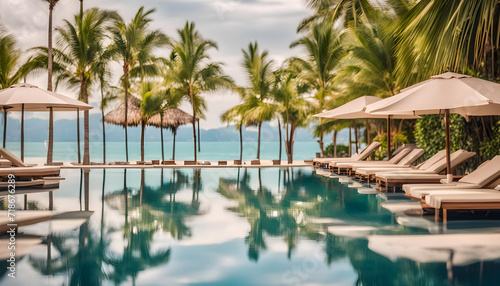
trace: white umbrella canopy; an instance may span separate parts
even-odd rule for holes
[[[373,96],[362,96],[351,101],[341,106],[336,108],[313,116],[314,117],[329,118],[334,119],[385,119],[389,116],[394,119],[415,119],[420,117],[414,115],[412,111],[408,112],[380,114],[371,114],[366,112],[367,106],[376,102],[378,102],[383,99]]]
[[[366,112],[366,109],[368,105],[381,101],[382,99],[378,97],[365,95],[355,99],[341,106],[331,110],[318,114],[314,115],[313,117],[327,118],[334,119],[387,119],[387,128],[388,132],[387,141],[387,154],[389,160],[391,156],[390,151],[390,119],[416,119],[421,117],[415,115],[411,112],[371,114]]]
[[[456,73],[447,72],[442,74],[430,77],[431,79],[418,83],[405,89],[401,93],[396,95],[369,105],[366,109],[367,113],[378,114],[386,114],[392,112],[412,112],[415,114],[437,114],[444,113],[446,120],[446,143],[448,168],[447,166],[448,180],[451,180],[450,157],[450,144],[449,140],[450,136],[449,117],[450,113],[456,113],[465,117],[472,116],[500,115],[500,84],[488,81],[470,76]]]
[[[94,108],[90,105],[85,103],[54,92],[41,89],[31,84],[24,83],[22,84],[17,84],[5,89],[0,90],[0,107],[9,111],[22,111],[22,107],[24,104],[24,111],[47,111],[51,106],[57,111],[75,111],[77,107],[82,111]]]
[[[433,76],[428,80],[418,83],[403,90],[401,93],[370,105],[366,108],[366,112],[373,114],[385,114],[389,112],[414,112],[414,114],[437,114],[441,113],[445,110],[450,110],[450,112],[459,114],[465,117],[472,116],[500,115],[500,84],[466,75],[448,72],[439,75]]]
[[[89,110],[93,108],[92,106],[83,102],[65,96],[57,93],[41,89],[34,85],[24,83],[12,85],[8,88],[0,90],[0,107],[4,112],[4,148],[5,144],[7,111],[22,111],[21,126],[21,159],[24,160],[24,112],[26,111],[33,112],[50,111],[49,136],[49,150],[48,154],[52,154],[52,150],[53,146],[52,142],[53,126],[53,120],[52,111],[80,111]],[[52,157],[48,155],[48,163],[51,163]]]

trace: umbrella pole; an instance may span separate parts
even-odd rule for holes
[[[4,122],[3,139],[3,148],[7,147],[6,146],[6,139],[7,123],[7,111],[4,107]]]
[[[452,181],[452,177],[450,176],[452,173],[451,167],[450,152],[451,147],[450,140],[450,110],[446,108],[445,113],[445,118],[446,138],[446,150],[447,170],[447,179],[450,183]]]
[[[366,122],[366,131],[367,135],[366,140],[367,140],[367,144],[368,146],[371,142],[370,125],[369,127],[370,122],[369,124],[369,120],[367,117]]]
[[[391,158],[391,151],[390,147],[391,141],[391,117],[392,116],[388,115],[387,120],[387,159],[390,160]]]
[[[25,162],[24,161],[24,104],[22,104],[21,124],[21,161]]]

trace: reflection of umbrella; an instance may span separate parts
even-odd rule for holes
[[[366,107],[371,104],[379,101],[383,99],[373,96],[362,96],[334,109],[318,114],[317,114],[312,117],[318,117],[336,119],[387,119],[387,155],[390,160],[390,119],[415,119],[420,117],[413,115],[413,112],[388,113],[372,114],[366,113]],[[367,126],[368,129],[368,123]]]
[[[49,144],[47,158],[47,164],[51,164],[52,160],[53,140],[53,111],[74,111],[75,109],[84,110],[89,110],[93,108],[92,106],[77,100],[49,91],[41,89],[36,86],[24,83],[25,84],[17,84],[5,89],[0,90],[0,107],[5,111],[4,130],[4,148],[5,146],[6,124],[6,111],[22,111],[21,128],[21,159],[24,160],[24,111],[50,111],[49,134]]]
[[[158,127],[162,126],[161,130],[162,158],[163,160],[163,128],[168,128],[172,130],[174,135],[174,154],[175,152],[175,141],[176,129],[181,125],[192,123],[192,116],[177,108],[164,110],[162,117],[159,113],[149,119],[146,124],[150,126]],[[128,126],[139,126],[141,122],[140,99],[133,97],[129,97],[128,108]],[[104,120],[105,122],[122,126],[125,124],[125,104],[123,103],[116,108],[105,115]]]
[[[440,114],[443,110],[445,114],[446,132],[447,166],[448,179],[451,179],[450,154],[450,113],[457,113],[465,117],[470,116],[500,115],[500,84],[469,76],[455,73],[448,72],[443,74],[432,76],[431,79],[417,84],[406,89],[402,93],[370,105],[366,109],[367,112],[375,114],[385,114],[393,112],[397,113],[402,112],[413,112],[416,114]]]

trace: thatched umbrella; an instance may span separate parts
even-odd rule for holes
[[[153,126],[161,129],[162,160],[164,160],[163,128],[167,128],[172,130],[174,136],[173,139],[173,160],[175,160],[175,143],[176,131],[179,126],[192,123],[192,116],[182,110],[175,108],[168,109],[163,112],[152,117],[147,121],[146,125]],[[141,124],[140,99],[131,96],[128,100],[128,126],[137,126]],[[116,108],[105,115],[104,120],[107,123],[124,126],[125,122],[124,113],[125,115],[125,104],[123,103]]]
[[[171,130],[173,134],[173,147],[172,160],[175,160],[175,143],[177,128],[182,125],[191,124],[193,121],[193,116],[177,108],[170,108],[161,113],[154,116],[148,121],[148,125],[160,128],[161,132],[161,142],[162,156],[162,160],[164,160],[164,153],[163,132],[163,128],[167,128]],[[195,120],[199,120],[198,116]]]

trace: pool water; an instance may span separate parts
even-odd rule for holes
[[[50,231],[44,237],[44,242],[18,261],[16,280],[6,276],[5,262],[0,263],[2,270],[0,285],[317,285],[500,285],[500,261],[494,254],[500,250],[490,246],[487,257],[481,257],[481,249],[473,250],[464,258],[461,252],[450,252],[449,260],[443,259],[443,249],[423,251],[420,258],[400,250],[375,248],[370,242],[374,236],[397,236],[404,240],[404,236],[471,233],[500,233],[500,221],[454,222],[446,228],[430,219],[388,211],[387,204],[407,204],[411,202],[400,197],[382,197],[375,194],[363,194],[336,179],[318,175],[310,168],[293,168],[243,169],[229,168],[225,169],[128,169],[91,170],[87,180],[80,170],[62,170],[62,176],[66,178],[54,195],[55,211],[72,211],[85,209],[85,193],[88,186],[88,208],[94,212],[87,222],[74,229]],[[48,193],[29,195],[30,209],[48,209]],[[35,225],[19,229],[25,235],[42,233]],[[18,197],[20,207],[23,200]]]

